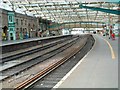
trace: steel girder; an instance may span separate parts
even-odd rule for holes
[[[82,4],[78,6],[81,8],[84,8],[93,10],[97,11],[106,12],[104,13],[109,13],[113,14],[120,15],[120,10],[113,10],[109,9],[101,8],[96,7],[84,6]]]

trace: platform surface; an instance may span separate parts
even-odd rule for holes
[[[37,38],[39,37],[35,38],[31,38],[20,40],[16,40],[6,41],[2,41],[2,43],[0,45],[1,46],[9,45],[14,44],[22,43],[27,42],[40,40],[46,39],[59,37],[64,36],[68,36],[66,35],[59,35],[57,36],[51,36],[45,37],[41,37]]]
[[[107,38],[109,37],[105,37],[100,35],[94,35],[95,40],[96,38],[96,42],[95,44],[91,50],[75,67],[77,67],[73,69],[73,72],[72,70],[59,82],[58,82],[54,88],[118,88],[118,38],[114,41],[110,39]],[[111,48],[110,47],[107,42],[111,45]],[[113,54],[115,54],[115,58],[114,59]],[[111,50],[112,47],[113,50]],[[105,41],[106,40],[108,41]]]

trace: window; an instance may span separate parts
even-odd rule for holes
[[[35,26],[33,23],[33,28],[34,30]]]
[[[27,29],[25,27],[25,32],[27,32]]]
[[[19,31],[19,28],[17,28],[17,31]]]
[[[20,29],[20,32],[22,32],[22,26]]]
[[[23,31],[24,33],[24,29],[23,27]]]
[[[27,21],[25,19],[25,25],[27,25]]]
[[[18,19],[16,19],[16,25],[18,25]]]
[[[30,27],[30,23],[29,22],[28,27]]]
[[[10,33],[10,36],[13,36],[13,33]]]
[[[21,25],[23,25],[23,20],[21,20]]]
[[[10,28],[10,31],[13,31],[13,28]]]
[[[9,22],[13,22],[13,20],[12,16],[9,16]]]

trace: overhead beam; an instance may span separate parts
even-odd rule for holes
[[[66,22],[62,24],[68,24],[71,23],[69,24],[74,23],[97,23],[104,24],[104,22],[100,22],[88,21],[80,21],[76,22]]]
[[[87,24],[63,24],[61,25],[55,25],[57,26],[53,25],[53,26],[48,28],[48,30],[58,30],[58,28],[62,29],[63,28],[102,28],[102,25],[99,25],[95,24],[97,25]]]
[[[75,23],[77,24],[65,24],[65,26],[63,27],[68,28],[102,28],[102,25],[92,24],[81,24]]]
[[[67,22],[69,23],[64,23],[58,24],[60,23],[55,23],[51,25],[48,26],[48,29],[51,30],[57,30],[59,28],[63,28],[64,25],[66,28],[81,28],[79,27],[83,28],[87,28],[85,27],[90,28],[97,28],[97,27],[101,28],[102,27],[102,23],[100,22]]]
[[[100,8],[96,7],[84,6],[81,4],[78,6],[81,8],[91,9],[92,10],[99,11],[103,12],[108,13],[119,15],[120,15],[120,10],[114,10],[110,9]]]

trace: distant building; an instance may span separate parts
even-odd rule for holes
[[[33,38],[38,36],[37,33],[40,28],[39,23],[39,18],[34,17],[21,14],[15,12],[9,11],[2,9],[0,9],[0,17],[1,23],[2,23],[0,27],[1,27],[0,30],[2,36],[2,40],[15,40],[29,38]]]
[[[44,19],[43,20],[40,16],[39,18],[37,17],[30,16],[23,14],[17,13],[13,11],[11,11],[5,10],[0,8],[0,19],[2,24],[0,24],[1,25],[0,28],[0,32],[2,36],[2,40],[16,40],[23,39],[32,38],[39,37],[58,35],[63,34],[60,32],[62,31],[58,29],[60,28],[56,28],[56,29],[55,31],[53,26],[53,28],[49,28],[52,23],[52,21]]]

